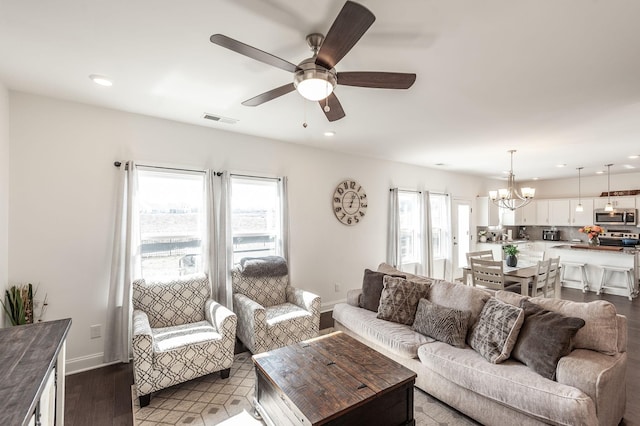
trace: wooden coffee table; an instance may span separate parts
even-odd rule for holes
[[[321,425],[415,425],[413,413],[413,387],[416,376],[414,372],[343,333],[337,332],[253,356],[253,360],[257,377],[254,402],[256,410],[269,426],[302,425],[308,426]]]

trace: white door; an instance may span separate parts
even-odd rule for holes
[[[470,228],[471,218],[471,200],[455,199],[452,202],[452,233],[453,257],[452,261],[453,265],[453,279],[462,277],[462,269],[466,264],[466,254],[470,251],[471,243],[471,232]]]

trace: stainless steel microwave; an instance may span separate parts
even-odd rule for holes
[[[608,212],[603,209],[598,209],[594,211],[594,223],[598,225],[636,225],[637,223],[636,219],[637,213],[637,209],[616,209],[612,212]]]

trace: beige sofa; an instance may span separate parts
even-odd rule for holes
[[[536,425],[543,424],[566,425],[617,425],[623,417],[626,401],[627,326],[625,317],[617,314],[613,305],[605,301],[582,303],[540,298],[530,299],[545,309],[584,319],[586,325],[574,336],[572,352],[558,362],[555,381],[544,378],[520,362],[510,359],[498,364],[491,364],[470,347],[457,348],[412,331],[411,326],[377,319],[374,312],[358,307],[359,290],[351,290],[346,303],[336,304],[333,313],[335,327],[402,364],[417,373],[416,386],[449,405],[486,425]],[[481,289],[433,279],[428,297],[431,302],[446,307],[471,311],[471,325],[477,320],[484,304],[492,295],[503,302],[518,305],[523,296],[501,291],[493,294]],[[382,263],[377,271],[391,274],[400,272]]]

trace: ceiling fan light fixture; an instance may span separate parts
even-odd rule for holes
[[[310,69],[301,69],[296,72],[294,76],[294,85],[298,92],[305,98],[311,101],[318,101],[327,98],[333,91],[337,82],[336,75],[329,70],[324,69],[317,67]]]

